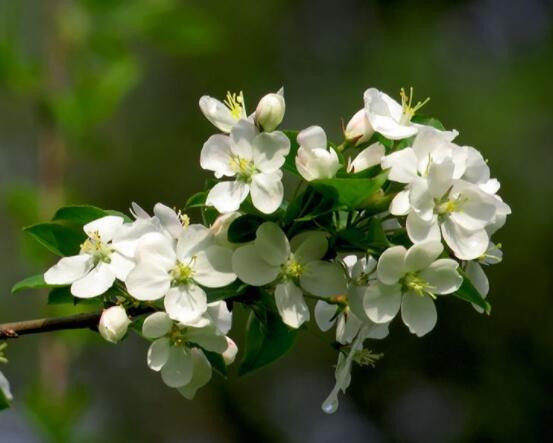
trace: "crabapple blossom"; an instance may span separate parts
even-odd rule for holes
[[[306,231],[289,241],[279,226],[271,222],[265,222],[257,229],[255,242],[236,249],[232,258],[232,268],[240,280],[253,286],[262,286],[276,282],[275,295],[276,305],[284,323],[296,329],[311,317],[303,296],[303,291],[321,297],[328,297],[344,294],[346,290],[346,279],[342,268],[336,263],[321,260],[328,250],[328,243],[325,234],[319,231]]]
[[[236,94],[228,92],[226,97],[223,102],[215,98],[208,96],[202,96],[199,101],[200,108],[205,117],[216,127],[224,133],[230,133],[233,127],[242,119],[247,119],[248,117],[246,113],[244,97],[243,93]]]
[[[202,148],[200,163],[202,168],[213,171],[217,178],[232,177],[235,181],[225,181],[217,183],[209,192],[206,203],[213,206],[221,213],[236,212],[249,193],[254,206],[260,211],[267,214],[273,213],[282,204],[283,196],[282,174],[281,168],[290,149],[290,141],[282,132],[260,133],[253,123],[241,119],[232,129],[230,136],[220,135],[215,135],[209,138]]]
[[[131,321],[127,315],[126,311],[123,307],[118,305],[119,306],[113,306],[108,308],[103,311],[98,325],[98,330],[101,336],[107,341],[113,343],[117,343],[124,337],[127,332],[128,327],[131,323]]]
[[[374,132],[374,131],[367,117],[365,109],[361,109],[353,115],[353,116],[348,122],[344,130],[344,137],[347,142],[356,146],[366,142],[370,139]]]
[[[340,167],[339,157],[333,147],[328,147],[326,133],[320,126],[312,126],[303,130],[298,134],[297,139],[299,146],[295,159],[295,163],[298,171],[306,181],[311,181],[316,179],[333,178]]]
[[[282,87],[277,93],[272,93],[265,95],[259,102],[255,114],[255,121],[258,126],[265,131],[270,132],[275,130],[281,123],[284,117],[285,109],[284,91]]]

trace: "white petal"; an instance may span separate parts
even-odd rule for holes
[[[413,210],[421,218],[429,222],[433,216],[435,204],[435,199],[430,191],[429,184],[430,186],[429,180],[419,177],[415,177],[412,182],[410,188],[409,200]]]
[[[301,290],[296,285],[290,281],[276,285],[275,294],[275,302],[278,310],[284,323],[293,328],[299,328],[304,322],[309,320],[310,314]]]
[[[402,106],[388,95],[385,93],[374,88],[369,88],[364,93],[364,102],[367,115],[378,115],[387,116],[399,121],[402,115]]]
[[[426,242],[418,243],[410,247],[405,256],[405,270],[408,272],[412,272],[421,270],[427,267],[437,259],[443,251],[443,245],[438,241],[428,241]]]
[[[252,144],[254,139],[257,135],[258,131],[254,124],[249,121],[242,119],[234,126],[230,134],[231,140],[230,148],[233,154],[245,160],[253,160],[253,149]]]
[[[177,256],[182,262],[194,256],[198,252],[206,249],[214,244],[214,240],[210,229],[200,224],[192,224],[186,228],[178,239],[177,244]]]
[[[441,231],[444,239],[447,244],[453,251],[456,257],[462,260],[472,260],[481,256],[485,253],[490,238],[484,229],[476,231],[468,231],[462,228],[450,220],[445,220],[441,227]]]
[[[445,258],[437,260],[425,269],[420,272],[420,277],[432,286],[431,292],[435,294],[449,294],[454,292],[459,289],[463,280],[457,271],[459,265],[455,260]]]
[[[467,276],[470,281],[478,291],[482,297],[486,297],[489,291],[489,282],[487,277],[481,265],[473,261],[468,262],[466,267],[465,272]],[[474,303],[473,306],[478,312],[483,313],[484,309]]]
[[[390,117],[377,115],[372,115],[368,116],[371,125],[375,131],[383,135],[390,140],[399,140],[413,136],[418,132],[418,127],[414,125],[404,125],[399,123],[394,119]]]
[[[192,266],[194,273],[193,278],[199,284],[209,288],[216,288],[223,287],[231,283],[236,279],[236,275],[232,271],[232,256],[233,252],[231,249],[215,245],[208,247],[205,251],[198,252]]]
[[[135,258],[136,254],[136,249],[142,240],[143,237],[149,233],[160,232],[161,227],[158,219],[152,217],[147,219],[139,219],[132,223],[123,224],[117,232],[112,242],[111,247],[116,251],[128,258]]]
[[[210,191],[206,200],[206,204],[213,206],[221,213],[226,213],[235,211],[239,209],[240,205],[245,199],[249,192],[249,185],[240,181],[228,181],[226,182],[218,182]]]
[[[336,332],[336,339],[339,343],[344,344],[351,343],[358,333],[362,325],[362,321],[352,313],[348,312],[340,316],[337,323]]]
[[[388,323],[396,316],[399,311],[401,302],[401,286],[398,284],[390,285],[386,285],[379,283],[368,286],[364,291],[363,298],[363,306],[365,313],[370,320],[376,323]]]
[[[434,198],[441,198],[448,190],[452,186],[454,169],[454,164],[452,158],[446,158],[439,163],[433,162],[428,169],[428,174],[427,178],[429,183],[429,191]]]
[[[215,352],[220,354],[224,352],[228,345],[225,336],[217,331],[212,325],[202,328],[188,328],[186,335],[186,339],[200,346],[208,351]]]
[[[131,296],[138,300],[147,301],[157,300],[164,296],[170,288],[171,278],[167,270],[153,261],[140,263],[129,273],[125,281],[127,289]]]
[[[395,196],[390,205],[389,211],[393,215],[399,216],[408,214],[411,208],[409,197],[409,190],[401,191]]]
[[[327,148],[327,138],[324,130],[319,126],[311,126],[301,131],[300,131],[297,137],[297,141],[300,146],[310,150],[317,148]]]
[[[404,262],[406,250],[403,246],[395,246],[390,248],[389,248],[382,253],[377,265],[377,276],[380,281],[386,285],[391,285],[397,283],[400,278],[405,274],[405,266]]]
[[[107,265],[116,277],[118,279],[124,282],[129,273],[135,266],[135,262],[132,260],[122,255],[117,252],[113,252],[110,257],[110,263]]]
[[[415,243],[430,241],[441,241],[441,235],[439,226],[437,216],[433,215],[430,221],[422,220],[416,213],[412,212],[407,217],[406,224],[407,232],[410,240]]]
[[[470,230],[475,230],[482,229],[492,222],[496,212],[496,207],[494,203],[489,201],[485,201],[482,198],[484,193],[478,195],[469,191],[464,191],[462,194],[461,199],[466,199],[459,211],[456,211],[450,214],[450,219],[461,227]],[[486,194],[487,197],[492,198]]]
[[[192,378],[193,368],[193,364],[190,351],[183,347],[171,347],[168,360],[161,370],[161,375],[162,379],[167,386],[174,388],[179,388],[189,383]]]
[[[176,257],[174,243],[172,240],[160,233],[148,233],[141,238],[136,247],[135,256],[138,263],[153,263],[158,267],[167,270],[171,269],[175,265]]]
[[[381,165],[383,169],[390,169],[388,176],[389,180],[404,183],[410,183],[417,175],[417,169],[418,163],[416,155],[412,148],[405,148],[382,158]]]
[[[328,242],[326,233],[319,231],[305,231],[291,239],[291,244],[294,255],[301,263],[308,263],[315,260],[320,260],[326,254],[328,247]]]
[[[335,317],[337,309],[336,305],[330,304],[320,300],[315,305],[314,313],[316,322],[321,331],[326,331],[330,329],[336,321]]]
[[[404,295],[401,305],[401,314],[403,322],[407,325],[411,333],[413,333],[420,337],[431,331],[434,327],[437,321],[437,314],[434,302],[429,296],[420,296],[411,292],[409,292]]]
[[[270,133],[264,132],[256,136],[253,142],[253,158],[255,166],[262,172],[273,172],[281,168],[285,160],[285,156],[290,152],[290,141],[286,135],[278,130]]]
[[[254,244],[258,255],[267,263],[273,266],[279,266],[286,262],[286,261],[290,255],[290,245],[283,231],[279,226],[272,222],[265,222],[256,230],[256,239]]]
[[[304,273],[300,277],[300,284],[303,289],[312,294],[322,297],[327,297],[341,295],[345,295],[347,288],[347,279],[343,268],[338,263],[322,261],[311,261],[305,265]]]
[[[352,172],[354,173],[359,172],[380,164],[382,159],[385,154],[385,147],[380,143],[374,143],[361,151],[356,157],[350,165],[347,172]]]
[[[200,349],[194,348],[190,350],[192,360],[193,370],[192,378],[188,384],[178,389],[181,395],[190,400],[194,397],[197,390],[208,383],[212,375],[212,369],[211,364]]]
[[[251,190],[251,196],[254,207],[265,214],[270,214],[276,211],[280,206],[282,202],[284,193],[283,186],[281,179],[282,177],[278,172],[256,174],[252,177]]]
[[[232,153],[230,149],[231,139],[227,136],[218,134],[212,136],[205,142],[201,151],[200,160],[200,164],[203,169],[209,170],[215,172],[216,177],[220,178],[223,176],[234,176],[235,172],[231,167]]]
[[[207,309],[207,297],[204,290],[195,284],[191,283],[190,284],[177,286],[170,289],[164,299],[164,306],[167,313],[171,318],[184,324],[195,321],[199,317],[205,313]]]
[[[234,252],[232,259],[232,264],[233,272],[237,275],[239,279],[248,284],[255,286],[261,286],[270,283],[276,279],[280,271],[280,266],[272,266],[265,262],[257,253],[254,245],[250,244],[239,248]]]
[[[223,132],[229,133],[234,125],[236,124],[237,120],[232,114],[229,108],[222,102],[214,98],[207,96],[203,96],[200,98],[199,105],[201,110],[205,117],[216,127]]]
[[[115,216],[109,215],[96,220],[84,225],[83,229],[86,234],[90,237],[96,232],[98,232],[103,242],[108,242],[112,240],[124,222],[123,218],[119,216]]]
[[[84,254],[74,256],[66,257],[59,260],[57,264],[51,267],[44,275],[45,283],[53,285],[60,285],[69,284],[85,276],[93,267],[93,260],[91,255]]]
[[[217,302],[213,302],[208,304],[207,312],[212,321],[214,325],[221,333],[226,334],[230,331],[232,324],[232,312],[229,310],[225,301],[219,301]]]
[[[340,167],[340,162],[335,150],[332,148],[327,149],[323,148],[307,149],[303,147],[300,147],[297,152],[295,162],[298,171],[306,181],[311,181],[317,179],[333,178]]]
[[[382,339],[386,338],[389,334],[389,323],[377,324],[375,323],[368,328],[367,333],[367,338],[378,339]]]
[[[173,326],[173,322],[165,312],[155,312],[147,317],[144,321],[142,328],[142,332],[143,336],[147,338],[154,339],[162,337],[170,332]]]
[[[157,372],[161,370],[162,368],[167,362],[169,358],[170,350],[170,342],[168,338],[159,338],[153,342],[150,346],[148,350],[147,357],[147,363],[149,368]]]
[[[91,298],[105,293],[113,284],[115,280],[115,276],[106,263],[100,263],[95,267],[89,273],[80,279],[75,281],[71,286],[71,292],[75,297],[82,298]]]
[[[184,229],[182,223],[174,209],[160,203],[157,203],[154,207],[154,212],[155,216],[160,220],[161,226],[169,232],[173,238],[177,239],[182,233]]]

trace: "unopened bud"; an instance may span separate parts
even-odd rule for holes
[[[230,338],[226,336],[227,344],[228,344],[227,349],[223,352],[222,356],[224,361],[227,366],[232,364],[234,361],[236,357],[238,350],[236,343]]]
[[[264,96],[259,102],[255,114],[255,118],[257,125],[267,132],[271,132],[277,128],[283,120],[285,111],[285,103],[284,96],[280,93],[271,93]]]
[[[116,343],[120,341],[126,333],[129,325],[131,322],[125,310],[122,306],[113,306],[104,310],[101,316],[98,328],[102,337],[109,342]]]
[[[367,141],[371,138],[374,133],[374,130],[371,125],[367,117],[364,109],[361,109],[352,117],[346,126],[344,132],[344,136],[346,140],[354,145],[358,145]]]

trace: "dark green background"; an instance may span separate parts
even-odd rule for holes
[[[171,390],[145,364],[146,343],[134,336],[119,346],[108,345],[90,332],[25,338],[9,343],[10,365],[0,368],[10,379],[16,399],[11,410],[0,414],[0,441],[12,443],[49,442],[260,442],[543,442],[552,439],[553,341],[551,250],[553,243],[553,147],[550,139],[553,128],[553,3],[549,0],[399,1],[322,0],[270,1],[80,1],[0,0],[0,321],[61,313],[66,308],[45,306],[45,293],[8,294],[15,280],[43,268],[53,259],[40,254],[18,234],[21,226],[51,215],[56,199],[47,183],[64,187],[64,201],[125,210],[134,199],[148,209],[157,201],[181,207],[188,196],[201,189],[206,175],[198,165],[201,145],[215,130],[200,114],[197,103],[202,93],[221,97],[228,91],[244,91],[250,112],[264,93],[285,87],[287,110],[284,127],[296,129],[320,123],[334,140],[340,141],[340,118],[347,119],[362,106],[362,92],[371,85],[397,97],[401,86],[414,86],[416,98],[432,97],[424,111],[460,131],[459,142],[480,148],[502,185],[500,193],[514,210],[505,227],[495,236],[506,252],[503,264],[490,269],[492,316],[482,316],[457,299],[439,299],[439,325],[422,340],[410,335],[397,320],[388,339],[370,346],[386,355],[375,369],[357,368],[349,391],[335,416],[324,416],[319,406],[333,385],[334,352],[314,335],[305,333],[291,353],[270,367],[239,379],[233,372],[226,382],[217,377],[190,403]],[[67,158],[62,174],[50,168],[56,143],[63,143]],[[234,335],[240,338],[243,315],[238,311]]]

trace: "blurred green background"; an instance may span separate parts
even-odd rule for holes
[[[504,246],[505,263],[490,269],[492,316],[482,316],[457,299],[440,299],[438,325],[432,333],[418,340],[396,321],[388,340],[370,345],[386,355],[375,368],[355,368],[352,386],[335,416],[323,415],[319,406],[333,385],[334,352],[314,335],[304,333],[292,352],[274,365],[242,378],[215,379],[190,403],[165,386],[145,365],[146,343],[133,336],[115,348],[88,332],[26,337],[9,343],[10,365],[1,368],[9,378],[16,397],[12,409],[0,414],[1,443],[72,442],[326,442],[553,442],[553,341],[551,247],[553,243],[553,148],[550,137],[553,126],[553,2],[549,0],[458,0],[442,1],[280,0],[254,1],[100,0],[0,0],[0,322],[67,312],[67,307],[46,306],[46,293],[8,294],[14,281],[45,268],[52,260],[19,234],[21,226],[46,219],[62,203],[86,203],[125,211],[133,199],[148,209],[158,200],[177,208],[202,187],[206,175],[197,164],[201,145],[215,130],[200,114],[197,103],[203,93],[223,98],[227,90],[244,92],[251,112],[262,95],[285,86],[287,109],[284,127],[298,129],[320,123],[336,141],[340,136],[340,117],[347,119],[362,106],[362,92],[372,85],[397,97],[400,87],[414,85],[417,98],[432,97],[424,111],[460,131],[459,142],[480,148],[502,185],[501,193],[514,212],[496,238]],[[240,339],[242,331],[235,326],[233,335]]]

